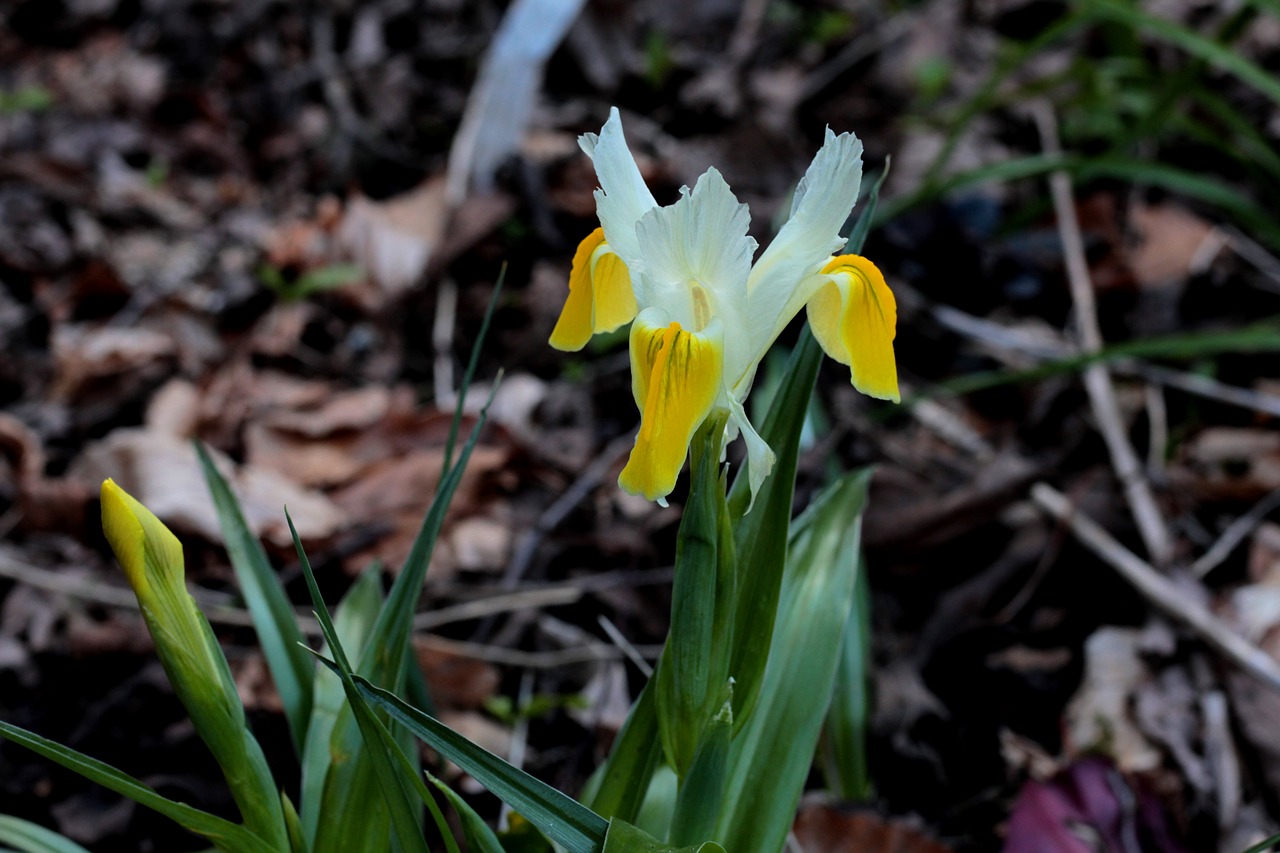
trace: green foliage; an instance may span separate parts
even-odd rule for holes
[[[814,751],[832,694],[843,637],[852,609],[862,515],[870,471],[859,471],[846,476],[824,492],[795,524],[774,625],[770,654],[757,706],[732,744],[725,778],[727,785],[713,837],[733,853],[775,853],[782,849],[813,760]]]
[[[0,815],[0,845],[11,845],[11,849],[20,853],[90,853],[82,847],[59,834],[39,825],[12,816]],[[10,848],[0,848],[1,852]]]
[[[283,705],[296,750],[301,754],[312,704],[312,684],[314,665],[308,658],[294,611],[261,545],[248,527],[238,501],[202,444],[194,442],[205,479],[217,511],[230,559],[243,595],[258,632],[259,641]]]
[[[870,597],[864,564],[856,572],[854,606],[843,635],[829,710],[824,724],[821,748],[822,766],[828,789],[845,801],[865,800],[871,795],[871,781],[867,766],[866,743],[870,712]]]
[[[728,699],[729,682],[728,655],[733,633],[732,617],[735,598],[733,550],[719,462],[726,416],[713,416],[700,428],[691,445],[691,486],[677,538],[671,622],[667,643],[655,674],[658,726],[667,760],[683,778],[693,760],[703,733],[719,706]]]
[[[1280,104],[1280,80],[1235,49],[1235,42],[1258,14],[1280,15],[1273,1],[1242,4],[1212,33],[1200,32],[1155,14],[1128,0],[1084,0],[1068,5],[1060,18],[1029,41],[1008,43],[988,77],[955,113],[945,120],[947,139],[917,192],[897,199],[882,211],[881,221],[960,188],[988,182],[1021,180],[1064,168],[1081,184],[1102,178],[1165,189],[1212,207],[1274,248],[1280,248],[1280,230],[1270,213],[1280,202],[1280,157],[1259,130],[1257,120],[1222,94],[1221,74]],[[979,115],[1036,99],[1047,99],[1059,118],[1064,149],[1071,153],[1061,158],[1038,155],[1015,158],[943,177],[958,142]],[[1077,57],[1066,62],[1033,64],[1043,53],[1060,50],[1069,41],[1106,46],[1099,56]],[[1214,174],[1186,163],[1185,150],[1211,151],[1231,174]],[[1152,42],[1173,48],[1181,63],[1171,70],[1165,61],[1169,53],[1150,50]],[[1028,76],[1025,72],[1038,66],[1047,70]]]
[[[332,264],[307,271],[295,279],[289,279],[281,269],[264,263],[257,270],[259,281],[281,299],[288,302],[300,301],[313,295],[356,283],[364,278],[365,272],[361,267],[350,264]]]
[[[569,853],[597,853],[602,849],[609,822],[569,797],[485,750],[423,712],[410,706],[390,692],[377,688],[361,676],[351,676],[355,686],[370,705],[385,712],[446,758],[457,764],[493,793],[519,812]],[[337,661],[325,663],[336,670],[342,666]]]
[[[187,805],[166,798],[136,779],[109,765],[16,726],[0,721],[0,735],[16,744],[26,747],[50,760],[171,819],[188,830],[207,839],[225,853],[280,853],[281,848],[268,842],[244,827]]]
[[[21,113],[38,113],[49,109],[54,103],[54,97],[50,91],[42,87],[33,85],[21,87],[12,91],[0,92],[0,117],[14,115]]]

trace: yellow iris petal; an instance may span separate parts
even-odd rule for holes
[[[632,453],[619,478],[619,484],[625,491],[658,501],[671,492],[686,458],[693,434],[710,412],[721,391],[724,363],[722,342],[711,335],[687,332],[675,321],[664,327],[637,321],[631,331],[631,356],[634,394],[641,410],[642,422]]]
[[[552,346],[563,351],[576,351],[581,349],[593,334],[615,330],[635,318],[638,308],[627,266],[604,242],[603,228],[597,228],[578,245],[572,264],[569,282],[569,294],[549,341]]]
[[[861,392],[880,399],[900,401],[893,342],[896,332],[896,302],[880,271],[871,261],[856,255],[842,255],[832,259],[821,271],[829,279],[809,301],[807,308],[808,318],[815,337],[829,356],[850,367],[852,384]]]

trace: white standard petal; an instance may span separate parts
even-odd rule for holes
[[[761,356],[807,299],[797,291],[845,243],[839,233],[856,202],[861,182],[863,144],[851,133],[835,135],[828,127],[824,143],[799,183],[794,195],[790,217],[753,267],[748,283],[749,311],[753,350]]]
[[[747,234],[749,215],[746,205],[739,203],[719,172],[712,168],[699,178],[693,190],[682,189],[682,197],[672,205],[649,211],[638,224],[637,233],[645,274],[657,299],[670,300],[672,315],[695,329],[705,324],[694,313],[694,298],[709,300],[707,306],[733,305],[739,315],[745,306],[745,288],[756,243]],[[694,296],[698,287],[711,292],[699,297]]]
[[[624,138],[619,112],[616,107],[610,109],[610,116],[599,134],[584,134],[579,140],[580,147],[592,160],[601,188],[596,192],[597,210],[609,246],[633,272],[641,265],[636,236],[636,224],[645,213],[658,206],[644,181]]]

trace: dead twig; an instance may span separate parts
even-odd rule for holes
[[[1111,566],[1141,594],[1157,608],[1189,628],[1206,643],[1259,680],[1276,690],[1280,690],[1280,664],[1217,618],[1209,609],[1116,540],[1102,527],[1079,512],[1063,494],[1045,483],[1038,483],[1031,488],[1031,498],[1044,510],[1069,527],[1078,541]]]
[[[1280,506],[1280,489],[1276,489],[1261,499],[1249,511],[1229,525],[1209,549],[1191,565],[1191,573],[1198,578],[1202,578],[1224,561],[1245,538],[1255,530],[1268,515]]]
[[[503,587],[512,587],[524,576],[542,540],[565,520],[575,507],[600,485],[604,478],[624,452],[628,451],[634,442],[635,430],[631,430],[611,441],[564,493],[542,512],[534,525],[523,535],[510,560],[501,581]]]
[[[1122,422],[1109,372],[1103,364],[1094,364],[1084,369],[1083,380],[1095,416],[1111,457],[1112,464],[1147,550],[1153,561],[1159,565],[1167,564],[1173,556],[1173,541]],[[1074,205],[1071,181],[1066,171],[1058,170],[1050,174],[1049,181],[1082,350],[1087,353],[1101,352],[1103,344],[1083,241]],[[1055,115],[1048,103],[1040,102],[1032,107],[1044,150],[1047,155],[1061,155]]]

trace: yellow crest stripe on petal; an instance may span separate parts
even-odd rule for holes
[[[634,393],[641,410],[642,423],[631,455],[619,478],[619,484],[625,491],[658,501],[671,492],[688,453],[689,441],[717,401],[723,380],[723,343],[712,336],[685,331],[676,321],[664,327],[636,321],[631,334],[631,351]]]
[[[821,271],[829,279],[808,302],[807,313],[815,337],[830,357],[850,367],[852,384],[861,392],[880,399],[900,401],[893,342],[896,334],[896,301],[882,274],[871,261],[856,255],[842,255],[832,259]]]

